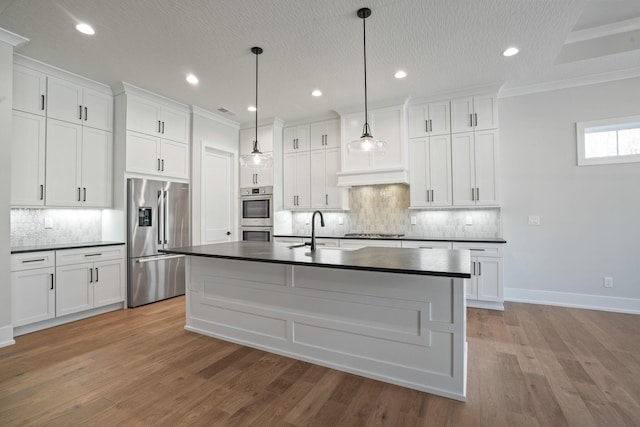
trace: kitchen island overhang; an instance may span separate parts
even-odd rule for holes
[[[231,242],[219,244],[169,249],[166,253],[187,255],[186,329],[191,331],[371,378],[459,400],[466,400],[466,311],[463,280],[470,278],[470,252],[466,251],[367,247],[355,250],[319,249],[312,254],[306,247],[292,248],[284,243],[250,242]]]

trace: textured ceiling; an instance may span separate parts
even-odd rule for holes
[[[351,0],[180,0],[0,0],[0,26],[31,40],[16,52],[110,85],[122,80],[212,112],[223,106],[237,114],[228,118],[241,123],[250,123],[254,115],[246,110],[254,100],[255,59],[249,48],[256,45],[265,48],[260,58],[260,118],[279,117],[287,121],[331,115],[335,111],[363,105],[362,44],[362,22],[354,12],[365,5],[373,10],[367,22],[367,41],[369,100],[372,105],[409,96],[426,97],[469,88],[493,85],[509,89],[640,67],[639,50],[633,50],[579,60],[557,61],[564,44],[585,10],[580,29],[637,17],[634,7],[604,17],[600,3],[581,0],[371,0],[365,3]],[[86,21],[96,28],[96,36],[83,36],[74,29],[76,21]],[[519,46],[522,53],[510,59],[499,55],[509,45]],[[186,72],[196,73],[201,83],[195,88],[184,81]],[[395,80],[392,73],[401,68],[409,74],[404,80]],[[317,99],[309,94],[317,87],[325,94]],[[634,4],[638,2],[621,1],[605,3]]]

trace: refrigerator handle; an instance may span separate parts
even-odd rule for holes
[[[164,203],[163,207],[164,211],[163,216],[163,223],[164,227],[163,232],[164,239],[164,244],[167,244],[167,217],[167,213],[168,207],[167,209],[168,201],[168,193],[165,189],[164,194]]]
[[[157,196],[158,197],[157,204],[157,217],[158,215],[157,224],[157,242],[158,244],[162,244],[162,234],[161,236],[162,230],[161,210],[162,204],[162,191],[159,190]]]

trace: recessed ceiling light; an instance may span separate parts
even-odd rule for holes
[[[516,47],[510,47],[503,51],[502,55],[506,57],[508,57],[516,55],[519,51],[520,50]]]
[[[257,111],[257,108],[254,106],[249,106],[248,109],[248,111],[253,112]]]
[[[193,85],[197,85],[199,81],[199,79],[193,74],[188,74],[186,77],[186,81],[191,84]]]
[[[323,93],[319,90],[317,89],[312,91],[312,96],[317,97],[321,96],[322,94]]]
[[[95,34],[95,30],[89,25],[85,23],[80,23],[76,25],[76,29],[80,32],[84,34],[90,35],[94,35]]]
[[[401,79],[406,77],[407,75],[406,71],[400,70],[394,74],[394,77],[397,79]]]

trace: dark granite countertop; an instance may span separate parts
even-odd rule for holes
[[[502,238],[492,238],[488,237],[480,238],[473,238],[467,237],[463,238],[459,237],[426,237],[406,235],[399,237],[363,237],[341,236],[330,236],[318,235],[317,238],[330,239],[368,240],[396,240],[419,241],[450,242],[486,243],[494,243],[503,244],[508,242]],[[276,238],[280,237],[287,238],[310,238],[310,235],[295,235],[279,234],[272,237]]]
[[[307,247],[291,248],[291,243],[280,243],[241,241],[199,246],[192,246],[160,250],[165,253],[271,263],[371,271],[464,278],[470,278],[470,252],[466,250],[424,249],[368,247],[354,250],[334,248],[320,248],[312,255]]]
[[[11,254],[57,250],[84,248],[107,246],[124,245],[124,242],[98,241],[100,242],[78,242],[68,243],[48,244],[25,246],[17,246],[11,248]]]

